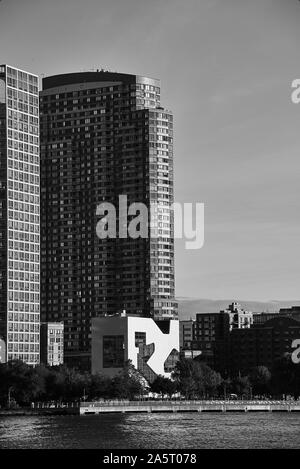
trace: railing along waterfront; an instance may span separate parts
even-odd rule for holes
[[[120,401],[112,401],[82,402],[80,405],[80,414],[96,414],[108,412],[121,412],[123,413],[130,412],[206,412],[213,411],[218,412],[237,411],[241,412],[256,411],[283,411],[287,412],[300,411],[300,401],[295,401],[267,400],[263,401],[251,400],[220,400],[216,401],[210,400],[204,400],[174,401],[170,400],[136,401],[129,401],[124,400]]]

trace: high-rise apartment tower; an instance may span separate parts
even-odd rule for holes
[[[160,106],[160,81],[153,79],[125,74],[97,71],[51,76],[43,79],[43,88],[40,95],[41,131],[41,179],[42,221],[41,228],[42,246],[41,250],[42,266],[42,321],[64,321],[65,341],[65,359],[67,363],[89,367],[90,355],[90,330],[92,317],[122,313],[153,318],[163,329],[167,330],[168,320],[177,316],[177,306],[174,300],[174,248],[173,195],[173,114]],[[126,196],[125,203],[127,208],[133,203],[143,202],[148,209],[152,206],[152,221],[147,228],[148,237],[119,237],[118,225],[116,238],[99,239],[96,232],[97,224],[101,218],[97,212],[97,207],[104,202],[112,203],[116,208],[117,226],[119,222],[119,195]],[[128,215],[128,222],[134,217]]]
[[[39,179],[40,175],[39,158],[39,106],[38,77],[30,73],[5,65],[0,65],[0,72],[0,340],[5,342],[5,360],[19,359],[31,365],[39,364],[40,282],[40,273],[39,202],[40,192]]]

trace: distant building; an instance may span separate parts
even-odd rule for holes
[[[195,339],[195,326],[196,322],[193,318],[189,320],[184,320],[180,321],[179,328],[179,334],[180,350],[189,349],[191,349],[192,345],[192,343]]]
[[[226,310],[221,310],[220,313],[226,313],[229,315],[229,319],[230,331],[234,329],[240,329],[249,328],[253,323],[253,313],[251,312],[246,311],[242,309],[240,304],[236,302],[232,302]]]
[[[123,314],[119,316],[103,317],[92,318],[92,374],[101,373],[110,376],[116,375],[124,366],[129,359],[135,367],[148,382],[152,382],[157,375],[170,376],[179,358],[179,322],[175,320],[155,322],[152,318],[135,317]]]
[[[289,308],[281,308],[279,311],[279,315],[286,316],[290,317],[298,321],[300,321],[300,306],[293,306]]]
[[[51,322],[47,323],[41,323],[41,330],[40,334],[41,338],[41,363],[51,366],[57,366],[63,364],[64,360],[64,326],[63,322]]]
[[[4,340],[0,338],[0,364],[6,362],[6,347],[5,342]]]
[[[199,357],[211,367],[226,374],[229,368],[229,350],[230,334],[232,330],[239,329],[250,328],[253,323],[253,313],[243,310],[239,304],[234,302],[228,306],[228,308],[217,313],[200,313],[196,314],[196,320],[192,320],[180,321],[180,348],[182,356],[194,358]]]
[[[183,356],[193,358],[197,357],[206,362],[209,366],[222,373],[223,376],[234,375],[238,373],[248,373],[253,367],[261,365],[271,368],[275,360],[281,357],[287,352],[292,352],[291,344],[293,340],[300,337],[300,307],[282,308],[279,312],[265,313],[255,313],[244,311],[238,303],[232,303],[228,308],[217,313],[196,313],[196,321],[180,321],[181,352]]]
[[[224,368],[227,360],[228,352],[228,345],[230,329],[230,315],[226,312],[222,312],[218,313],[202,313],[196,315],[196,321],[193,348],[201,351],[201,358],[211,367],[218,370]]]
[[[267,312],[257,313],[253,314],[253,322],[255,325],[258,324],[262,324],[269,320],[274,318],[278,318],[280,316],[285,317],[289,317],[296,320],[300,321],[300,306],[293,306],[289,308],[282,308],[277,312]]]
[[[227,352],[230,328],[230,317],[228,313],[221,312],[219,313],[200,313],[196,314],[196,319],[180,321],[180,348],[181,356],[188,358],[192,358],[201,357],[207,364],[213,368],[219,368],[224,366],[223,363],[227,356]]]
[[[253,316],[253,324],[256,325],[263,324],[267,321],[271,319],[275,318],[279,316],[279,313],[277,312],[264,312],[260,313],[254,313]]]
[[[278,316],[278,317],[270,319],[262,324],[257,324],[248,329],[233,330],[230,335],[230,353],[229,362],[231,373],[235,374],[239,372],[244,373],[248,373],[254,367],[262,365],[271,369],[276,359],[280,358],[287,352],[291,353],[293,350],[291,346],[294,339],[300,338],[300,321],[287,317]]]
[[[202,351],[199,349],[198,344],[196,340],[196,319],[191,319],[189,320],[185,320],[179,321],[179,331],[180,353],[180,357],[193,359],[198,357],[202,355]]]

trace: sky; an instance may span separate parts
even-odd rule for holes
[[[161,104],[174,112],[175,202],[200,202],[205,204],[205,244],[200,250],[186,250],[183,240],[176,240],[176,295],[180,297],[203,298],[234,298],[248,300],[291,300],[300,298],[300,260],[299,251],[300,229],[300,201],[299,192],[300,170],[300,106],[291,102],[291,82],[300,76],[300,2],[296,0],[46,0],[0,0],[0,63],[6,63],[42,76],[101,68],[159,78],[161,82]]]

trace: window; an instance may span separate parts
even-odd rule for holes
[[[141,345],[146,345],[146,333],[144,332],[135,332],[135,347],[139,347]]]
[[[124,345],[124,338],[123,334],[118,336],[103,336],[103,368],[123,368],[125,360]]]

